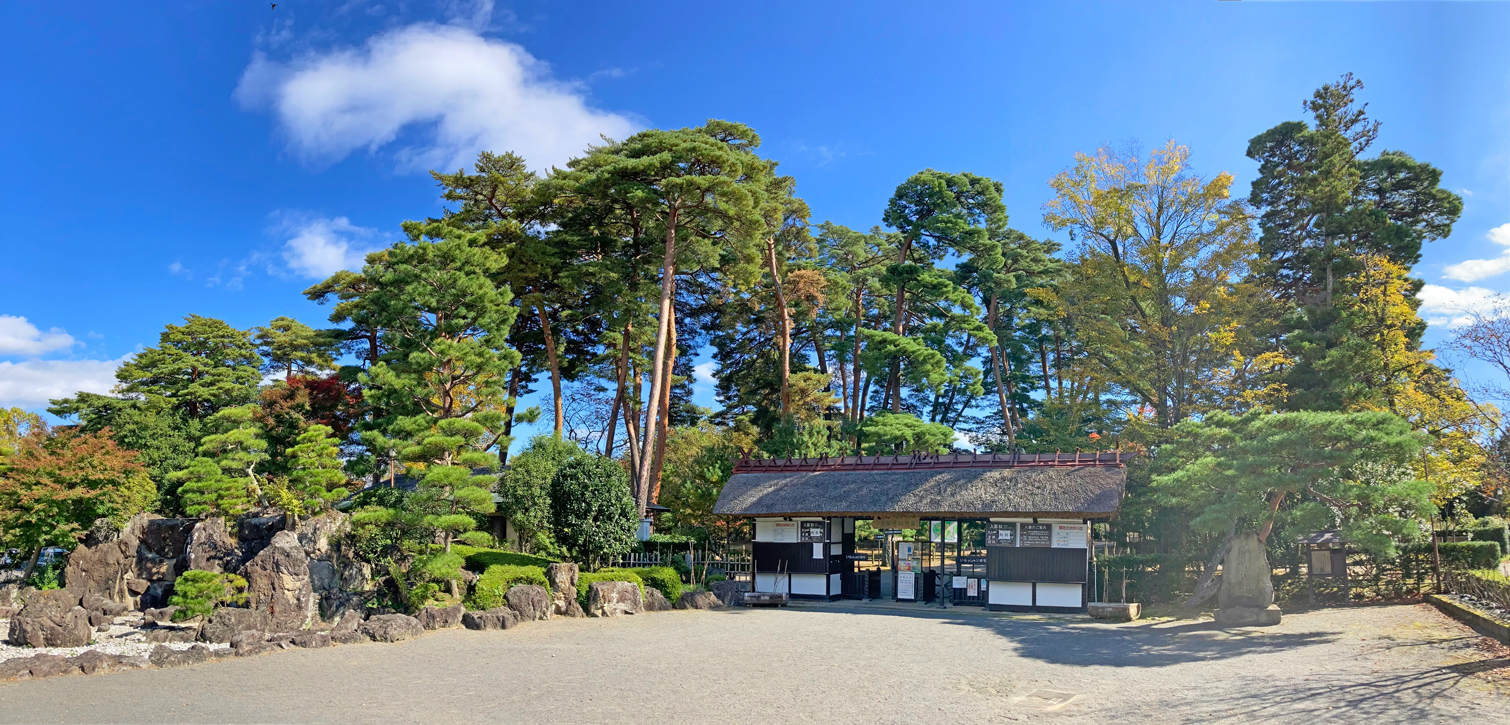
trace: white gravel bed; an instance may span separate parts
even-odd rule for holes
[[[148,655],[159,644],[146,641],[144,632],[139,628],[142,622],[141,614],[134,612],[118,618],[107,632],[95,632],[89,646],[60,648],[54,647],[19,647],[8,644],[4,638],[9,630],[9,620],[0,618],[0,661],[42,654],[74,656],[93,649],[111,655],[142,656]],[[228,649],[230,645],[190,642],[164,643],[174,650],[188,649],[196,644],[204,644],[212,650]]]

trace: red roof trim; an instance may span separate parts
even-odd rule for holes
[[[736,461],[733,473],[775,473],[813,471],[861,471],[938,469],[1017,468],[1053,467],[1120,467],[1137,454],[1131,452],[1111,451],[1077,453],[1031,454],[914,454],[907,456],[877,456],[830,458],[767,459],[746,457]]]

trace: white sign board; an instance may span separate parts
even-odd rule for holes
[[[1052,540],[1051,547],[1056,548],[1088,548],[1088,526],[1084,524],[1052,524]]]
[[[957,543],[959,540],[958,532],[959,522],[955,521],[947,521],[944,525],[944,543]]]
[[[969,579],[966,589],[966,597],[975,597],[979,595],[979,587],[976,579]]]
[[[821,543],[813,543],[813,559],[820,559],[824,558],[824,551],[825,545]]]
[[[903,571],[897,573],[897,599],[910,600],[916,599],[915,585],[916,573],[908,571]]]
[[[775,522],[773,525],[773,541],[781,543],[794,543],[798,541],[798,526],[796,522]]]
[[[967,583],[968,577],[960,576],[954,576],[952,579],[952,588],[957,589],[963,589],[967,588]]]

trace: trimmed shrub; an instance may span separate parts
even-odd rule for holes
[[[168,604],[177,608],[173,615],[174,621],[181,621],[197,616],[210,617],[218,604],[244,604],[247,600],[247,582],[242,577],[232,574],[222,574],[206,571],[190,570],[177,577],[174,583],[174,592]]]
[[[1505,526],[1485,526],[1466,529],[1464,533],[1470,536],[1472,541],[1493,541],[1499,543],[1502,555],[1510,552],[1510,530]]]
[[[497,543],[495,537],[489,532],[478,530],[474,530],[461,533],[457,536],[457,540],[471,546],[482,548],[497,548]]]
[[[549,591],[550,588],[542,566],[500,565],[490,565],[474,585],[470,597],[466,603],[468,608],[477,611],[492,609],[506,604],[505,594],[514,585],[538,585]]]
[[[544,568],[558,560],[553,558],[453,544],[452,551],[461,555],[465,561],[465,568],[474,572],[483,573],[493,566],[526,566]]]
[[[1501,556],[1500,544],[1492,541],[1470,541],[1462,542],[1438,543],[1442,567],[1457,569],[1497,569]],[[1412,549],[1423,550],[1429,563],[1431,554],[1431,544],[1411,546]]]
[[[561,464],[551,481],[550,494],[551,521],[555,540],[577,563],[593,569],[612,556],[628,553],[635,544],[635,533],[640,521],[630,490],[628,475],[621,463],[606,457],[588,455],[569,459]]]
[[[660,566],[662,567],[646,567],[630,569],[612,569],[604,571],[624,571],[631,572],[638,576],[644,586],[650,586],[660,590],[668,599],[674,602],[679,599],[683,590],[680,574],[672,567]]]
[[[584,610],[588,607],[589,599],[589,585],[594,582],[609,581],[622,581],[635,583],[641,590],[643,597],[645,582],[632,570],[617,570],[606,569],[596,572],[579,574],[577,586],[577,596],[579,604]]]

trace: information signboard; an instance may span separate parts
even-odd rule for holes
[[[822,542],[826,540],[826,526],[825,522],[819,521],[805,521],[800,523],[800,540],[803,542]]]
[[[935,543],[941,542],[942,536],[943,522],[935,520],[930,522],[929,523],[930,536],[929,541]]]
[[[899,515],[883,515],[875,517],[872,521],[872,526],[877,529],[889,530],[916,529],[919,525],[919,519],[917,516]]]
[[[967,583],[968,577],[960,576],[952,576],[952,588],[957,589],[963,589],[967,588]]]
[[[1050,547],[1052,543],[1052,528],[1050,524],[1044,524],[1022,523],[1020,527],[1020,541],[1019,546],[1026,547]]]
[[[968,580],[966,588],[966,597],[975,597],[979,595],[979,584],[977,579],[972,578]]]
[[[916,573],[908,571],[903,571],[897,573],[897,598],[904,600],[912,600],[916,599],[915,587]]]
[[[1052,524],[1053,529],[1052,548],[1088,548],[1088,527],[1084,524]]]
[[[959,525],[959,521],[946,521],[944,524],[944,543],[956,543],[960,540],[958,531]]]
[[[986,546],[1017,546],[1017,523],[992,522],[987,524],[986,535]]]
[[[774,522],[773,527],[773,541],[781,543],[794,543],[798,541],[796,522]]]

